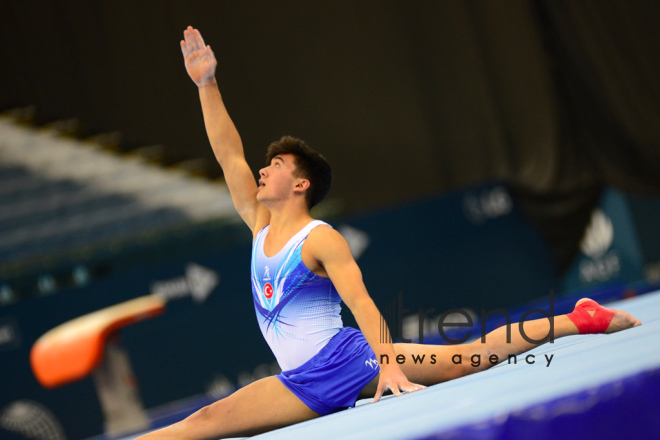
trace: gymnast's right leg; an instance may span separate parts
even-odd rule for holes
[[[318,417],[320,415],[308,407],[286,387],[282,383],[277,377],[272,376],[257,381],[238,390],[229,396],[201,409],[184,420],[162,429],[145,435],[136,440],[144,440],[159,439],[164,440],[173,439],[200,440],[204,439],[215,440],[221,438],[251,436]]]

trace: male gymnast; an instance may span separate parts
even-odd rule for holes
[[[476,354],[487,357],[495,355],[500,359],[527,351],[538,345],[528,340],[540,340],[550,332],[550,320],[542,319],[524,322],[524,339],[517,324],[512,326],[510,343],[502,326],[487,335],[486,342],[449,346],[381,342],[381,316],[363,284],[361,273],[344,238],[329,225],[310,216],[309,209],[324,198],[331,185],[331,169],[326,160],[300,140],[286,136],[268,146],[266,166],[260,170],[258,186],[245,159],[241,139],[225,108],[215,78],[216,60],[210,47],[205,44],[198,30],[188,27],[180,44],[188,74],[198,88],[207,133],[216,158],[221,166],[236,210],[253,233],[251,273],[253,298],[259,326],[282,370],[282,374],[261,379],[202,409],[180,422],[141,437],[145,439],[212,439],[253,435],[353,407],[358,397],[371,396],[376,403],[387,389],[397,396],[488,368],[490,361],[474,367],[470,364],[454,364],[451,359],[457,353],[468,359]],[[626,312],[602,307],[592,300],[581,299],[571,314],[554,317],[554,338],[584,333],[611,333],[642,324]],[[435,357],[437,364],[380,362],[381,354],[392,360],[399,354]],[[361,331],[342,325],[340,303],[343,299],[355,317]]]

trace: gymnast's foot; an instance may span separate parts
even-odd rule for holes
[[[612,333],[641,325],[642,323],[631,315],[624,311],[603,307],[596,302],[588,298],[583,298],[577,302],[573,312],[567,315],[576,326],[580,334],[587,334]]]

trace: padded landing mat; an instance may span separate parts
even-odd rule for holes
[[[489,370],[434,386],[413,394],[388,398],[376,404],[365,403],[352,409],[254,437],[265,440],[290,439],[512,439],[600,438],[656,438],[660,433],[660,303],[660,291],[606,306],[627,311],[642,321],[643,326],[610,335],[590,335],[566,337],[519,356],[517,364],[503,363]],[[533,354],[535,363],[531,365],[523,360],[526,354]],[[548,367],[546,356],[554,355]]]
[[[660,290],[631,299],[606,305],[626,311],[642,321],[642,326],[609,335],[590,335],[566,337],[518,356],[517,364],[504,362],[488,370],[431,387],[419,392],[398,397],[388,396],[375,405],[365,399],[352,409],[260,435],[252,438],[265,440],[408,439],[469,439],[488,440],[511,439],[558,439],[660,438],[660,303]],[[525,362],[526,355],[534,355],[533,364]]]

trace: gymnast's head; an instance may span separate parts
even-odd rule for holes
[[[332,181],[332,170],[327,160],[319,153],[310,147],[302,140],[289,136],[283,136],[282,138],[270,144],[267,151],[266,158],[266,166],[269,166],[275,157],[280,155],[291,154],[294,158],[295,166],[294,177],[309,180],[309,186],[306,190],[305,195],[305,200],[309,209],[316,205],[324,199],[330,189]]]

